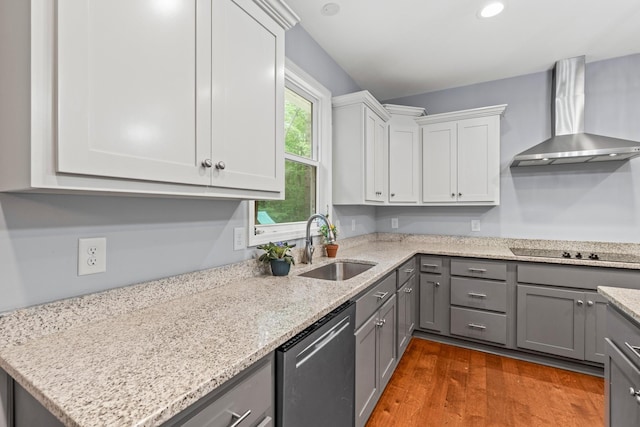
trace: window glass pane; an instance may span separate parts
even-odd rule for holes
[[[285,200],[281,201],[257,201],[255,211],[256,215],[255,224],[276,224],[302,221],[306,221],[310,215],[316,212],[316,167],[289,160],[285,160]]]
[[[285,88],[285,152],[310,159],[313,159],[312,130],[312,123],[313,103],[287,88]]]

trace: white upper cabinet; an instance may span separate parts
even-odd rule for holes
[[[31,109],[21,118],[30,128],[0,129],[3,142],[9,136],[19,139],[0,146],[1,153],[7,162],[24,164],[30,173],[17,177],[10,171],[0,172],[2,190],[126,192],[144,194],[250,198],[282,198],[284,188],[283,122],[284,60],[284,31],[296,23],[298,18],[279,0],[68,0],[57,2],[33,0],[30,9],[12,6],[7,13],[14,20],[23,21],[30,32],[15,32],[16,50],[2,50],[0,75],[25,88],[25,92],[14,91],[13,97],[31,97]],[[4,108],[16,99],[8,97],[0,101]],[[22,67],[27,77],[21,77],[15,67]],[[29,54],[20,56],[19,48],[24,48]]]
[[[389,141],[388,145],[389,171],[389,204],[415,204],[419,203],[420,185],[420,147],[419,130],[415,118],[424,115],[424,108],[385,104],[384,106],[391,115],[389,123]]]
[[[333,97],[333,203],[338,204],[382,204],[386,202],[388,193],[388,147],[387,122],[390,118],[389,114],[368,91]]]
[[[415,120],[421,125],[422,135],[422,203],[429,204],[498,205],[500,200],[500,118],[507,105],[494,106],[422,117]]]

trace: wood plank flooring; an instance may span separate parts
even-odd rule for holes
[[[425,340],[413,338],[368,422],[366,427],[495,426],[557,426],[596,427],[604,425],[604,380],[600,378]]]

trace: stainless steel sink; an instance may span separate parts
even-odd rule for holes
[[[354,277],[375,266],[375,264],[354,262],[334,262],[336,263],[327,264],[304,273],[300,274],[300,276],[318,279],[336,281],[347,280]]]

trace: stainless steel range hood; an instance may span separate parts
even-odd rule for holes
[[[510,167],[551,165],[625,160],[640,155],[640,142],[626,140],[604,136],[584,133],[585,77],[585,60],[583,56],[558,61],[555,66],[553,80],[553,85],[555,92],[555,101],[552,106],[555,129],[553,137],[515,156]]]

